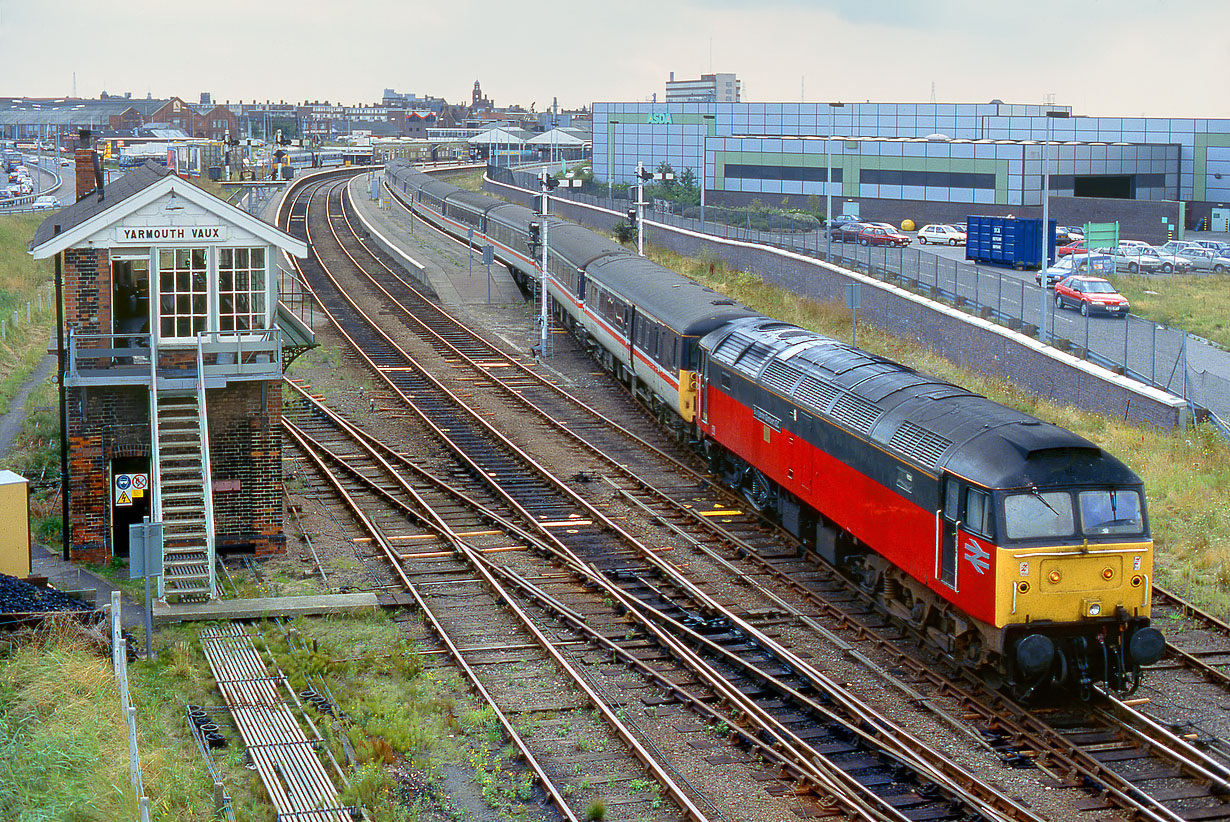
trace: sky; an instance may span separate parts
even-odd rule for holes
[[[164,0],[0,0],[0,96],[68,96],[76,85],[77,96],[96,97],[102,92],[194,100],[209,91],[215,101],[259,100],[377,102],[385,88],[466,102],[476,79],[495,104],[547,108],[554,96],[566,109],[603,101],[662,99],[668,74],[687,80],[709,72],[734,72],[743,83],[743,99],[750,102],[841,101],[929,102],[966,102],[1053,103],[1073,106],[1076,114],[1108,116],[1229,117],[1230,3],[1225,0],[912,0],[570,0],[424,2],[420,0],[292,0],[277,3],[224,0],[190,4]]]

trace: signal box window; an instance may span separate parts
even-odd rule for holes
[[[266,320],[266,279],[265,250],[261,248],[221,248],[219,252],[218,274],[219,320],[219,330],[225,332],[242,331],[265,328]]]
[[[164,339],[189,339],[206,330],[208,314],[207,254],[205,249],[161,250],[159,257],[160,337]]]

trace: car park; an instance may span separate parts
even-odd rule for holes
[[[1071,307],[1078,309],[1084,317],[1094,313],[1103,313],[1113,316],[1127,316],[1130,310],[1130,305],[1126,297],[1119,293],[1110,282],[1103,278],[1085,275],[1074,275],[1066,278],[1055,285],[1055,307],[1061,309]]]
[[[1126,269],[1129,273],[1170,273],[1176,270],[1182,272],[1190,270],[1190,261],[1185,258],[1172,255],[1165,255],[1147,244],[1138,245],[1134,244],[1126,245],[1122,244],[1113,249],[1095,249],[1097,253],[1110,254],[1114,259],[1117,271]]]
[[[1066,278],[1075,274],[1088,273],[1109,273],[1113,267],[1111,257],[1103,254],[1082,254],[1069,255],[1061,259],[1054,265],[1037,273],[1036,278],[1038,284],[1049,288]]]
[[[904,247],[911,243],[910,237],[895,230],[878,225],[873,225],[866,228],[858,234],[858,242],[865,246],[895,246]]]
[[[1192,270],[1211,271],[1215,273],[1223,273],[1230,270],[1230,251],[1217,252],[1217,250],[1195,246],[1190,246],[1183,251],[1183,256],[1190,261]]]
[[[967,237],[965,233],[957,230],[954,226],[945,224],[932,224],[921,227],[917,236],[920,244],[932,243],[936,244],[961,245],[965,244]]]

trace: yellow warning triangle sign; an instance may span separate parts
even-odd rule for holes
[[[128,506],[133,504],[132,500],[126,491],[121,491],[115,503],[118,506]]]

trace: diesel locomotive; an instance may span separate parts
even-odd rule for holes
[[[715,473],[824,560],[854,578],[879,606],[961,664],[1007,683],[1019,697],[1056,689],[1088,696],[1096,682],[1122,693],[1136,689],[1142,668],[1162,658],[1165,637],[1149,624],[1154,556],[1142,480],[1118,459],[1070,431],[990,401],[985,397],[811,331],[769,318],[576,225],[551,220],[546,284],[556,316],[667,425],[703,453]],[[388,165],[386,179],[393,194],[426,221],[460,238],[472,230],[525,285],[538,278],[537,265],[526,249],[532,223],[544,220],[524,207],[460,189],[395,160]]]

